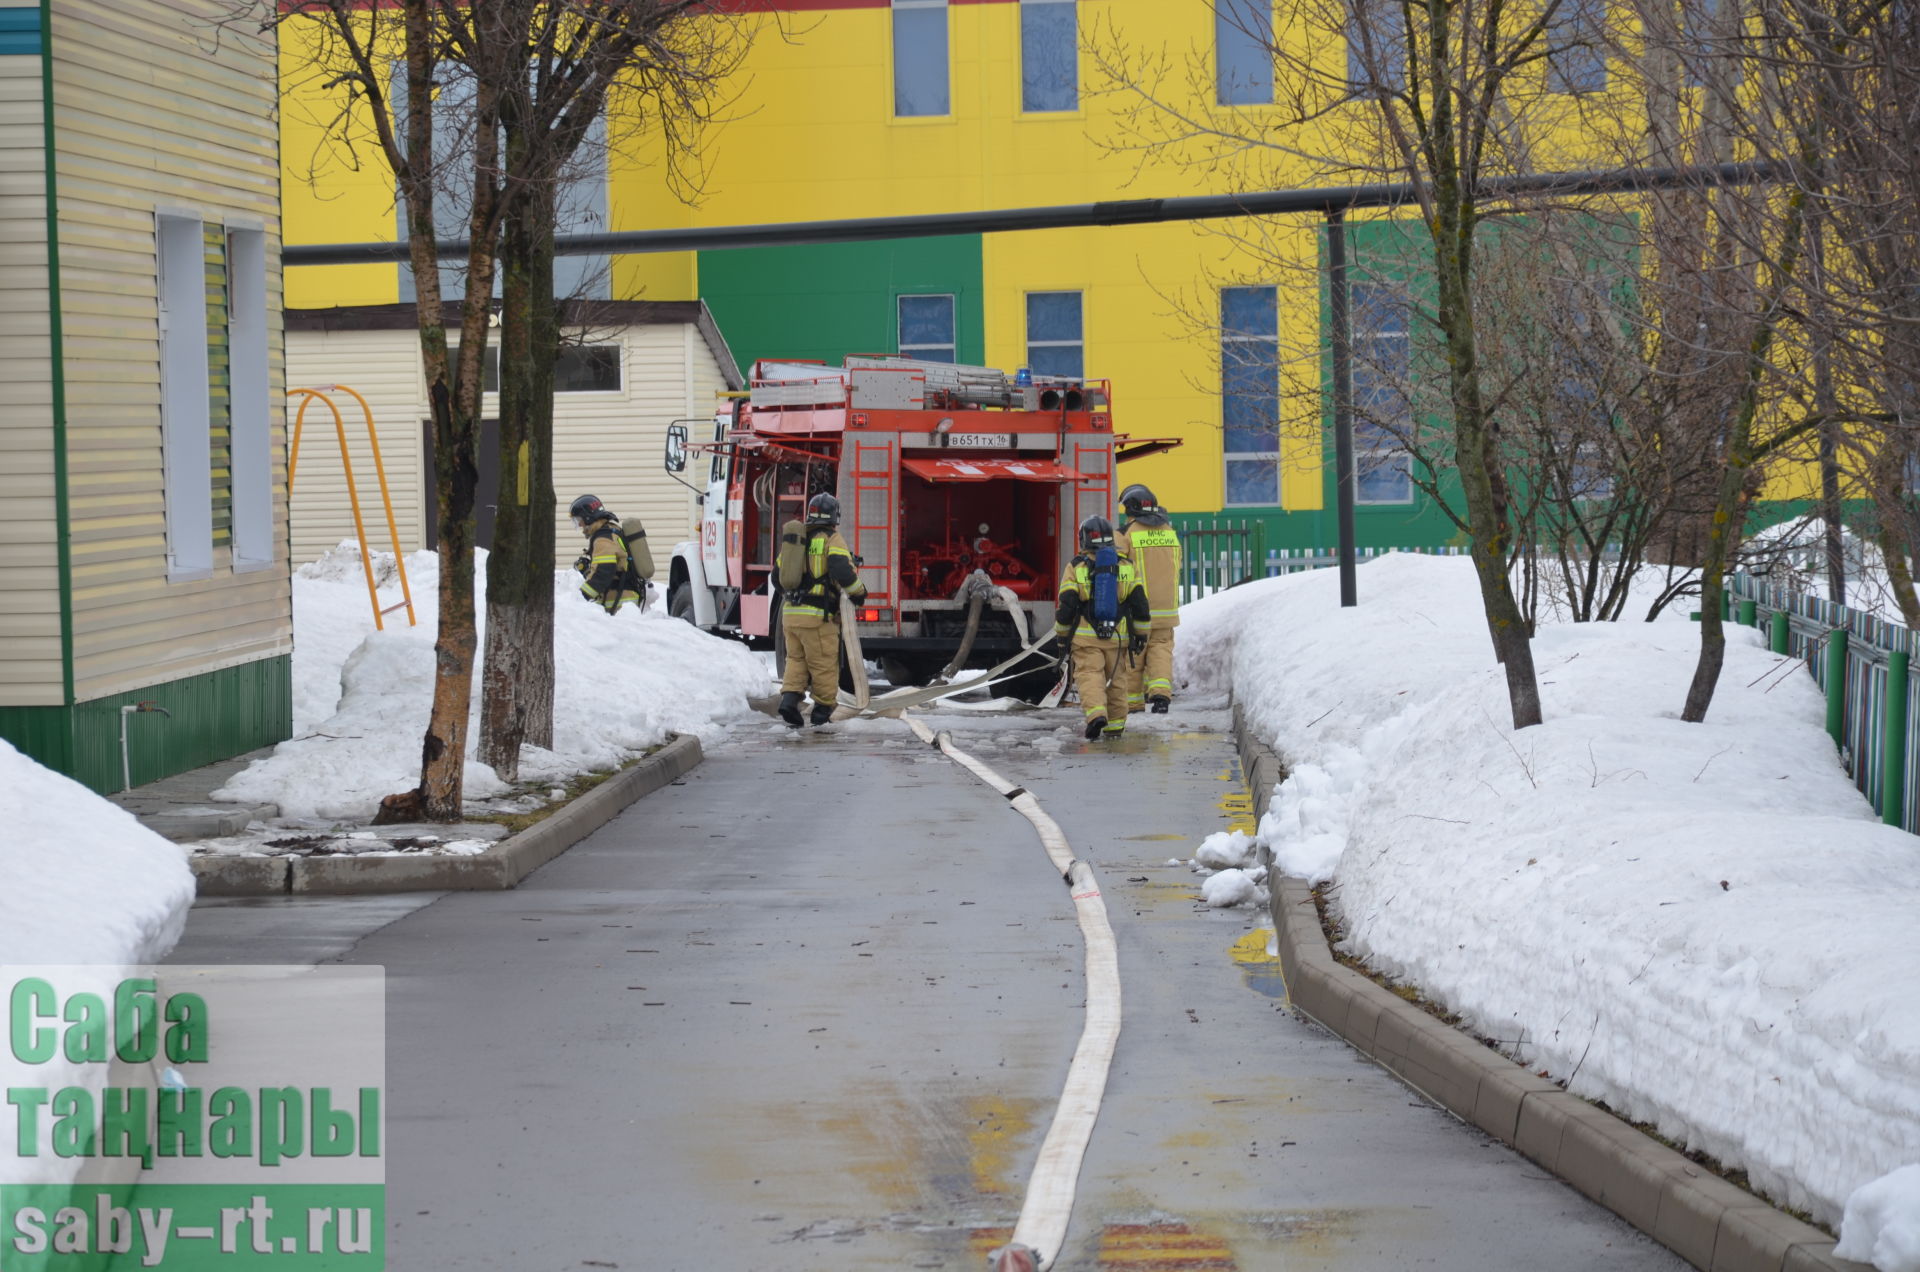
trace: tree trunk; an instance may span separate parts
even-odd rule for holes
[[[1908,561],[1904,536],[1889,522],[1883,521],[1877,538],[1885,561],[1890,588],[1903,615],[1903,621],[1910,630],[1920,630],[1920,596],[1916,595],[1915,581]]]
[[[452,823],[463,815],[464,769],[477,644],[473,560],[477,479],[476,448],[495,256],[493,173],[498,162],[497,87],[482,81],[476,92],[473,205],[458,357],[449,360],[436,252],[431,170],[407,187],[408,232],[435,445],[437,534],[440,572],[433,703],[423,743],[421,778],[416,790],[382,800],[382,815],[392,821],[407,817]],[[429,6],[408,0],[408,154],[432,156],[433,36]]]
[[[517,781],[521,745],[552,746],[554,678],[554,494],[552,480],[553,377],[558,348],[557,314],[553,290],[553,191],[550,185],[527,191],[516,215],[507,222],[502,239],[503,302],[500,333],[499,468],[501,479],[493,543],[487,566],[487,629],[478,758],[506,781]],[[507,161],[512,168],[522,143],[510,132]]]
[[[1480,393],[1474,327],[1467,288],[1466,242],[1473,232],[1457,200],[1458,184],[1441,182],[1434,238],[1438,287],[1437,316],[1447,348],[1457,470],[1465,499],[1471,551],[1495,654],[1506,674],[1513,725],[1517,729],[1541,723],[1542,711],[1526,619],[1512,591],[1508,559],[1510,537],[1487,414]]]

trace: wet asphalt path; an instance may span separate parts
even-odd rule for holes
[[[1007,1233],[1081,1025],[1081,946],[1069,899],[1027,824],[992,792],[891,721],[865,721],[797,737],[752,718],[685,780],[645,800],[511,892],[329,901],[211,902],[198,907],[174,962],[341,961],[385,965],[389,980],[389,1261],[392,1269],[692,1269],[977,1268]],[[1185,709],[1116,745],[1083,743],[1062,716],[938,715],[962,747],[1033,791],[1099,873],[1119,942],[1126,1020],[1060,1269],[1681,1269],[1681,1261],[1290,1014],[1257,932],[1265,916],[1197,905],[1197,878],[1167,858],[1191,856],[1201,835],[1244,821],[1246,802],[1222,710]]]

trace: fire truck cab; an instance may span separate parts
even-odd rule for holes
[[[669,582],[669,612],[711,631],[739,636],[763,647],[777,638],[779,596],[773,573],[782,525],[803,518],[807,501],[820,491],[836,494],[843,510],[840,531],[855,555],[868,594],[858,615],[861,645],[895,684],[922,684],[940,672],[960,647],[972,595],[989,595],[965,666],[994,666],[1051,628],[1059,579],[1073,553],[1076,527],[1085,516],[1112,515],[1116,453],[1108,384],[877,355],[848,357],[840,368],[814,362],[762,360],[753,367],[749,391],[720,410],[705,441],[669,433],[668,468],[685,472],[692,454],[706,459],[700,540],[675,547]],[[1046,689],[1014,681],[1013,692]]]

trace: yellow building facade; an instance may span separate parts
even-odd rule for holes
[[[1273,68],[1234,26],[1272,20],[1257,0],[739,0],[724,21],[750,46],[723,121],[709,128],[698,163],[700,198],[689,204],[671,188],[657,138],[611,118],[605,228],[620,231],[959,212],[1179,196],[1325,183],[1310,163],[1276,149],[1222,147],[1211,140],[1143,150],[1139,114],[1145,88],[1167,107],[1149,133],[1176,116],[1194,128],[1257,137],[1287,116],[1273,101]],[[611,299],[706,300],[742,368],[761,357],[837,359],[848,352],[905,352],[1005,367],[1063,364],[1112,381],[1117,426],[1136,437],[1180,437],[1180,448],[1130,463],[1121,480],[1147,482],[1171,509],[1259,520],[1270,548],[1332,545],[1331,452],[1324,420],[1323,306],[1318,225],[1299,222],[1132,225],[894,241],[615,257],[610,274]],[[330,131],[340,110],[292,29],[283,41],[286,222],[289,243],[393,240],[397,227],[390,180],[365,146],[356,165]],[[1360,485],[1361,544],[1421,546],[1453,540],[1455,527],[1404,479],[1404,468]],[[290,308],[389,303],[400,297],[399,266],[290,269]],[[1224,365],[1249,353],[1269,369],[1237,385]],[[1248,392],[1266,396],[1264,442],[1248,426]],[[1336,75],[1347,53],[1336,38],[1322,52]],[[1352,237],[1364,256],[1369,226],[1363,220]],[[1252,343],[1225,343],[1243,325]]]

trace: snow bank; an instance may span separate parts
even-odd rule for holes
[[[18,973],[31,966],[99,965],[99,976],[84,980],[69,972],[55,986],[64,995],[83,989],[112,991],[119,968],[156,962],[177,942],[194,896],[194,881],[181,850],[143,826],[130,814],[68,778],[44,768],[0,740],[0,858],[0,964]],[[82,1085],[97,1089],[105,1080],[104,1066],[69,1064],[63,1059],[29,1067],[15,1058],[11,1048],[0,1048],[0,1088]],[[56,1181],[71,1178],[81,1165],[80,1158],[15,1157],[10,1135],[0,1155],[0,1184]]]
[[[1756,633],[1734,628],[1709,722],[1689,726],[1676,718],[1697,655],[1697,627],[1684,621],[1545,626],[1534,646],[1547,724],[1515,734],[1467,560],[1388,556],[1360,570],[1360,608],[1341,610],[1334,570],[1250,583],[1183,611],[1179,674],[1193,689],[1232,687],[1254,728],[1293,770],[1259,829],[1288,871],[1338,880],[1332,897],[1352,951],[1385,973],[1414,983],[1521,1058],[1674,1139],[1747,1170],[1757,1188],[1832,1223],[1855,1188],[1911,1161],[1920,1137],[1920,1002],[1905,971],[1920,963],[1920,842],[1878,822],[1837,763],[1817,689],[1801,667],[1768,654]]]
[[[1881,1272],[1920,1272],[1920,1164],[1909,1164],[1857,1189],[1846,1203],[1842,1237],[1834,1252],[1836,1257],[1872,1263]]]
[[[177,942],[194,895],[194,881],[183,852],[114,804],[68,778],[43,767],[0,740],[0,823],[6,826],[0,850],[0,964],[136,964],[158,962]]]
[[[432,552],[409,555],[407,565],[419,626],[407,628],[404,610],[388,616],[386,631],[375,633],[356,549],[349,543],[294,575],[294,738],[214,792],[217,799],[278,804],[285,818],[362,819],[371,816],[382,796],[413,787],[418,780],[419,750],[432,700],[438,564]],[[742,710],[746,696],[767,692],[765,669],[743,645],[704,634],[656,608],[611,616],[579,597],[577,577],[568,571],[555,574],[555,745],[551,751],[529,748],[523,753],[522,777],[531,781],[554,781],[583,771],[608,769],[676,731],[715,736],[719,720]],[[468,759],[465,792],[471,800],[502,794],[506,788],[488,767]],[[401,600],[389,555],[374,553],[376,580],[391,579],[380,591],[383,607]],[[476,664],[472,744],[477,738],[480,680]]]

